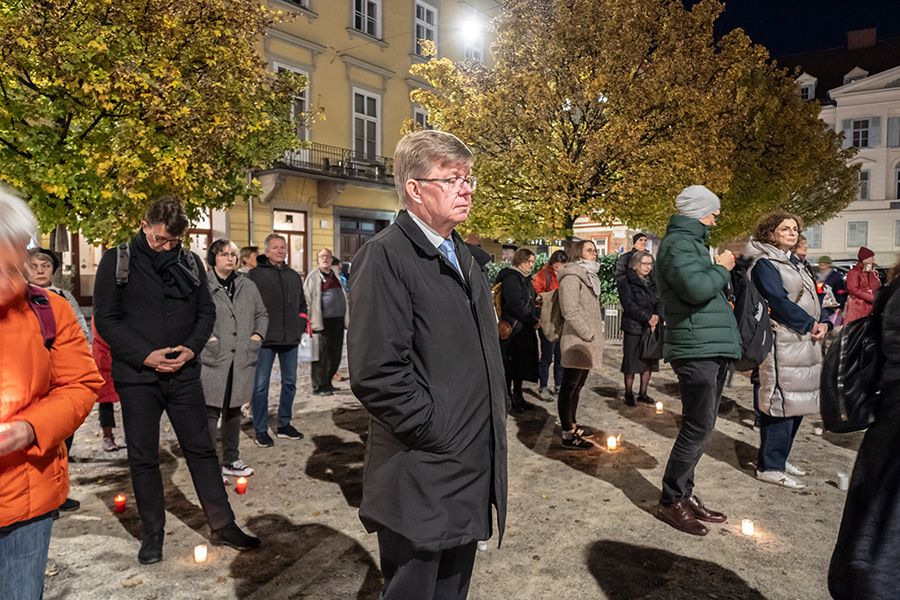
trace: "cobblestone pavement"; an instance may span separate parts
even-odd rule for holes
[[[824,580],[845,497],[834,485],[837,471],[850,471],[861,434],[814,436],[814,418],[807,418],[798,435],[791,461],[810,470],[805,491],[794,492],[755,481],[752,468],[759,436],[752,431],[751,391],[747,378],[737,375],[725,395],[735,406],[720,419],[705,458],[698,467],[696,492],[708,506],[726,511],[730,519],[703,539],[679,533],[652,517],[667,456],[678,429],[680,409],[674,375],[665,364],[651,382],[651,395],[665,404],[664,414],[657,415],[651,406],[623,406],[619,347],[609,346],[604,367],[590,376],[581,401],[579,422],[599,429],[596,439],[621,434],[621,449],[571,453],[558,447],[559,428],[554,404],[540,402],[533,387],[527,389],[537,408],[509,419],[509,520],[502,548],[492,539],[486,552],[479,552],[469,597],[474,600],[564,598],[629,600],[734,599],[807,600],[828,597]],[[337,383],[341,391],[330,399],[310,396],[307,365],[301,365],[294,423],[307,436],[300,442],[278,439],[274,448],[261,450],[252,443],[252,426],[244,423],[241,458],[256,469],[245,495],[235,495],[233,480],[228,490],[239,524],[263,540],[263,548],[247,554],[210,546],[206,563],[194,563],[193,547],[207,542],[208,528],[167,420],[162,423],[161,460],[168,512],[163,563],[145,567],[136,562],[140,533],[124,451],[103,453],[95,412],[76,435],[71,466],[72,496],[82,502],[81,510],[63,515],[54,526],[45,597],[51,599],[145,599],[240,598],[377,599],[381,584],[375,536],[366,534],[357,518],[367,419],[345,380]],[[753,518],[758,532],[751,538],[740,534],[741,518]],[[129,505],[123,514],[113,513],[113,496],[126,493]],[[271,409],[275,408],[279,391],[275,374],[270,395]]]

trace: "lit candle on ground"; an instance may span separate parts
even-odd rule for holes
[[[195,562],[200,563],[207,561],[208,550],[206,545],[199,545],[194,548],[194,556]]]
[[[663,414],[664,412],[664,406],[662,402],[656,402],[655,406],[656,410],[656,414]]]
[[[247,477],[239,477],[236,481],[236,492],[239,494],[243,494],[246,492],[247,484]]]
[[[748,519],[743,519],[741,527],[742,527],[742,533],[746,535],[750,536],[754,535],[754,524],[752,520]]]
[[[837,475],[838,480],[837,484],[839,489],[846,492],[849,488],[849,476],[847,473],[839,472]]]
[[[608,450],[615,450],[619,445],[621,436],[609,436],[607,439],[607,446]]]
[[[117,513],[121,513],[125,511],[126,505],[126,495],[120,494],[115,496],[114,500],[115,506],[115,510]]]
[[[823,429],[820,427],[814,427],[814,435],[818,436],[822,436],[823,434]]]

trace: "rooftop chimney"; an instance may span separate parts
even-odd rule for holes
[[[877,37],[877,30],[876,27],[851,31],[847,32],[847,50],[856,50],[874,47],[876,45]]]

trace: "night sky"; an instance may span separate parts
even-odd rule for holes
[[[725,9],[717,22],[717,35],[723,35],[736,28],[743,28],[752,41],[764,45],[773,57],[816,50],[845,46],[847,31],[872,27],[878,27],[878,40],[900,37],[900,0],[724,0]],[[686,4],[694,4],[690,0]]]

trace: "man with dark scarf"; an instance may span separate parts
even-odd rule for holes
[[[224,486],[219,462],[207,428],[206,411],[197,356],[211,335],[216,316],[205,273],[196,267],[201,260],[182,248],[181,240],[188,226],[188,218],[180,200],[165,195],[147,209],[140,231],[131,239],[127,281],[117,283],[119,258],[117,247],[106,252],[98,266],[94,291],[94,313],[96,329],[111,348],[113,380],[120,399],[134,494],[145,533],[138,556],[140,564],[152,564],[161,561],[165,522],[165,503],[159,464],[159,421],[164,410],[173,427],[192,476],[194,486],[211,530],[210,543],[245,550],[256,548],[260,542],[237,528]]]

